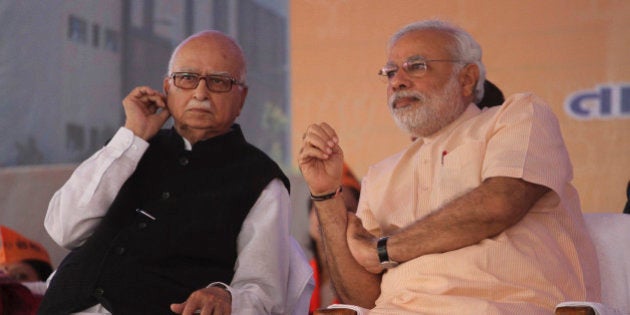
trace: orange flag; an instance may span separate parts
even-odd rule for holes
[[[15,231],[5,226],[0,225],[0,263],[5,264],[17,262],[27,259],[37,259],[51,264],[50,258],[45,248],[40,244],[27,238]]]

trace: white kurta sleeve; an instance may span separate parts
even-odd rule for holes
[[[128,129],[121,127],[107,145],[78,166],[69,179],[53,196],[49,204],[44,223],[46,229],[50,235],[60,246],[71,249],[81,245],[91,234],[107,211],[123,184],[134,171],[139,161],[149,145],[146,141],[136,136]]]
[[[244,221],[238,240],[237,248],[238,256],[235,266],[235,274],[231,283],[228,288],[232,295],[232,314],[285,314],[285,304],[288,293],[287,288],[289,273],[291,240],[289,223],[290,209],[290,201],[288,192],[279,179],[274,179],[263,191],[255,204]]]

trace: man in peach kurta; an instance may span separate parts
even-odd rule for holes
[[[586,294],[598,292],[596,287],[586,289],[586,285],[599,286],[596,263],[592,245],[585,232],[577,193],[569,183],[572,174],[571,167],[556,120],[547,105],[533,95],[518,94],[509,98],[502,106],[481,111],[473,104],[454,122],[434,135],[418,139],[405,150],[371,167],[363,183],[363,197],[359,206],[359,215],[365,228],[377,236],[388,235],[427,215],[464,193],[478,186],[486,179],[498,176],[519,178],[551,189],[536,202],[519,222],[497,235],[470,246],[446,252],[426,255],[408,261],[384,273],[381,285],[381,294],[372,313],[406,309],[413,313],[418,304],[428,313],[455,314],[473,313],[480,314],[524,314],[549,313],[558,302],[575,299],[586,300],[597,297]]]
[[[372,166],[363,182],[357,217],[342,210],[338,187],[343,154],[335,130],[326,123],[310,125],[306,132],[299,160],[301,170],[317,206],[327,256],[336,290],[343,303],[354,304],[371,309],[370,314],[550,314],[559,302],[570,300],[600,300],[599,275],[595,251],[584,226],[577,193],[571,184],[572,168],[556,118],[544,101],[531,94],[517,94],[509,97],[502,106],[481,110],[474,105],[483,95],[485,69],[481,60],[481,49],[468,33],[453,25],[439,21],[425,21],[408,26],[393,36],[389,46],[388,62],[380,73],[388,78],[389,106],[398,125],[417,139],[404,150]]]

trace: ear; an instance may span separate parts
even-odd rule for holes
[[[248,87],[246,86],[242,86],[244,87],[241,87],[240,97],[241,97],[238,114],[239,116],[244,106],[244,103],[246,99],[248,92]]]
[[[163,90],[165,95],[168,95],[168,92],[170,88],[170,76],[169,78],[168,76],[164,78],[163,83]]]
[[[459,78],[460,83],[462,87],[462,96],[473,101],[474,99],[474,95],[476,86],[479,79],[479,67],[475,64],[468,64],[460,71]]]

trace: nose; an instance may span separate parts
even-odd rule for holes
[[[388,84],[390,88],[394,91],[404,90],[405,89],[411,86],[411,81],[408,75],[403,69],[396,71],[393,76],[389,79]]]
[[[208,98],[209,96],[210,91],[207,87],[207,78],[203,77],[201,77],[197,86],[194,90],[194,98],[198,100],[204,100]]]

